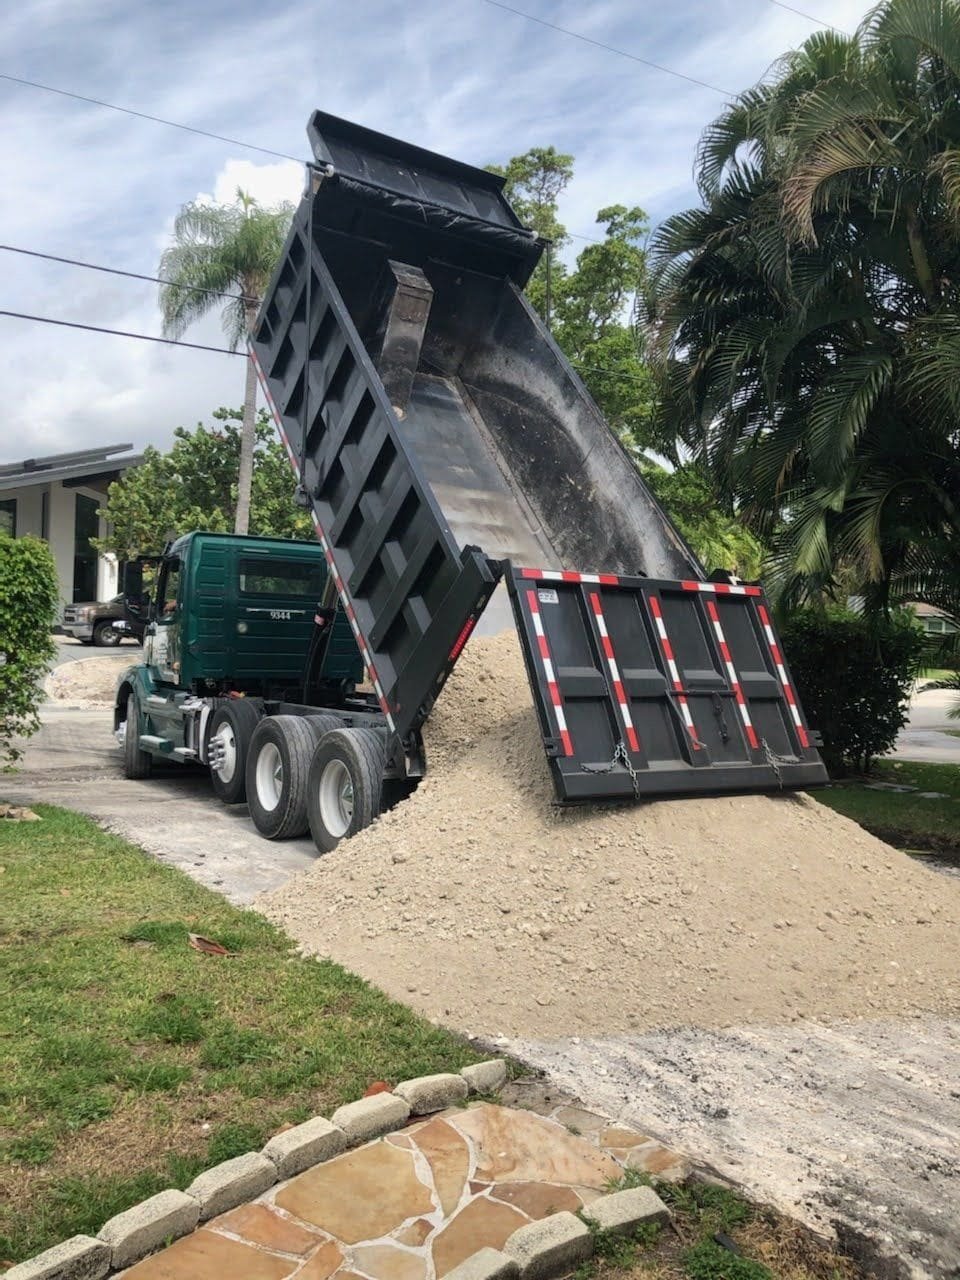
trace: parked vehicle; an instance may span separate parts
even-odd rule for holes
[[[707,574],[649,490],[522,291],[544,247],[521,225],[502,194],[502,178],[317,112],[308,126],[316,162],[252,336],[252,354],[295,475],[297,501],[310,514],[320,546],[194,533],[165,552],[142,664],[122,680],[114,718],[129,777],[144,777],[157,757],[206,764],[222,800],[248,800],[255,826],[271,839],[310,831],[322,851],[374,820],[387,790],[409,792],[426,770],[421,729],[472,632],[516,625],[558,797],[561,801],[764,790],[817,785],[827,777],[801,714],[759,585]]]
[[[76,638],[85,644],[112,647],[120,644],[121,640],[128,637],[142,644],[145,623],[141,617],[129,612],[126,595],[122,593],[105,602],[84,602],[65,606],[61,626],[63,632]]]

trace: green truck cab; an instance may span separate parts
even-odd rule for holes
[[[123,584],[129,608],[140,613],[146,623],[142,659],[121,675],[115,701],[114,724],[128,778],[145,778],[159,761],[208,767],[216,794],[227,804],[249,800],[253,819],[263,834],[273,837],[302,834],[307,830],[306,779],[316,746],[325,735],[364,734],[358,745],[370,768],[353,778],[357,742],[350,741],[328,787],[328,827],[319,827],[314,837],[332,847],[352,826],[355,793],[374,786],[378,797],[382,778],[390,773],[379,709],[370,695],[358,689],[364,678],[362,659],[345,613],[338,609],[322,547],[313,542],[196,532],[173,541],[159,557],[145,557],[127,567]],[[149,602],[143,591],[143,570],[151,566],[156,578]]]

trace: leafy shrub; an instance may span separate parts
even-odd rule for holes
[[[15,539],[0,532],[0,766],[8,770],[23,753],[12,740],[29,736],[39,728],[38,709],[43,697],[42,681],[55,651],[51,631],[57,612],[59,589],[54,559],[46,543],[33,537]]]
[[[792,614],[781,628],[781,637],[808,723],[823,735],[823,756],[830,773],[839,774],[849,770],[867,772],[873,759],[890,749],[906,719],[910,686],[916,678],[924,650],[924,638],[912,616],[904,612],[882,619],[840,610],[828,611],[805,609]]]

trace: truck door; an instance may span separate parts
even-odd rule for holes
[[[157,589],[154,631],[145,645],[145,659],[152,669],[154,682],[172,685],[179,685],[182,612],[181,587],[181,562],[179,558],[164,560],[160,571]]]
[[[183,583],[182,563],[179,558],[167,558],[161,565],[157,587],[155,616],[144,642],[145,656],[156,691],[148,697],[146,709],[157,735],[169,739],[175,746],[184,745],[182,717],[174,697],[180,682],[181,637],[183,613]]]

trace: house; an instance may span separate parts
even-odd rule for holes
[[[47,540],[54,556],[60,584],[61,604],[110,599],[117,591],[117,565],[114,557],[98,554],[90,539],[103,536],[106,523],[97,511],[106,504],[108,485],[128,469],[142,462],[142,455],[128,453],[133,447],[130,443],[86,449],[0,465],[0,529],[15,537],[33,534]]]
[[[938,637],[951,634],[957,631],[957,626],[945,612],[931,605],[915,602],[909,606],[914,612],[927,636]]]

